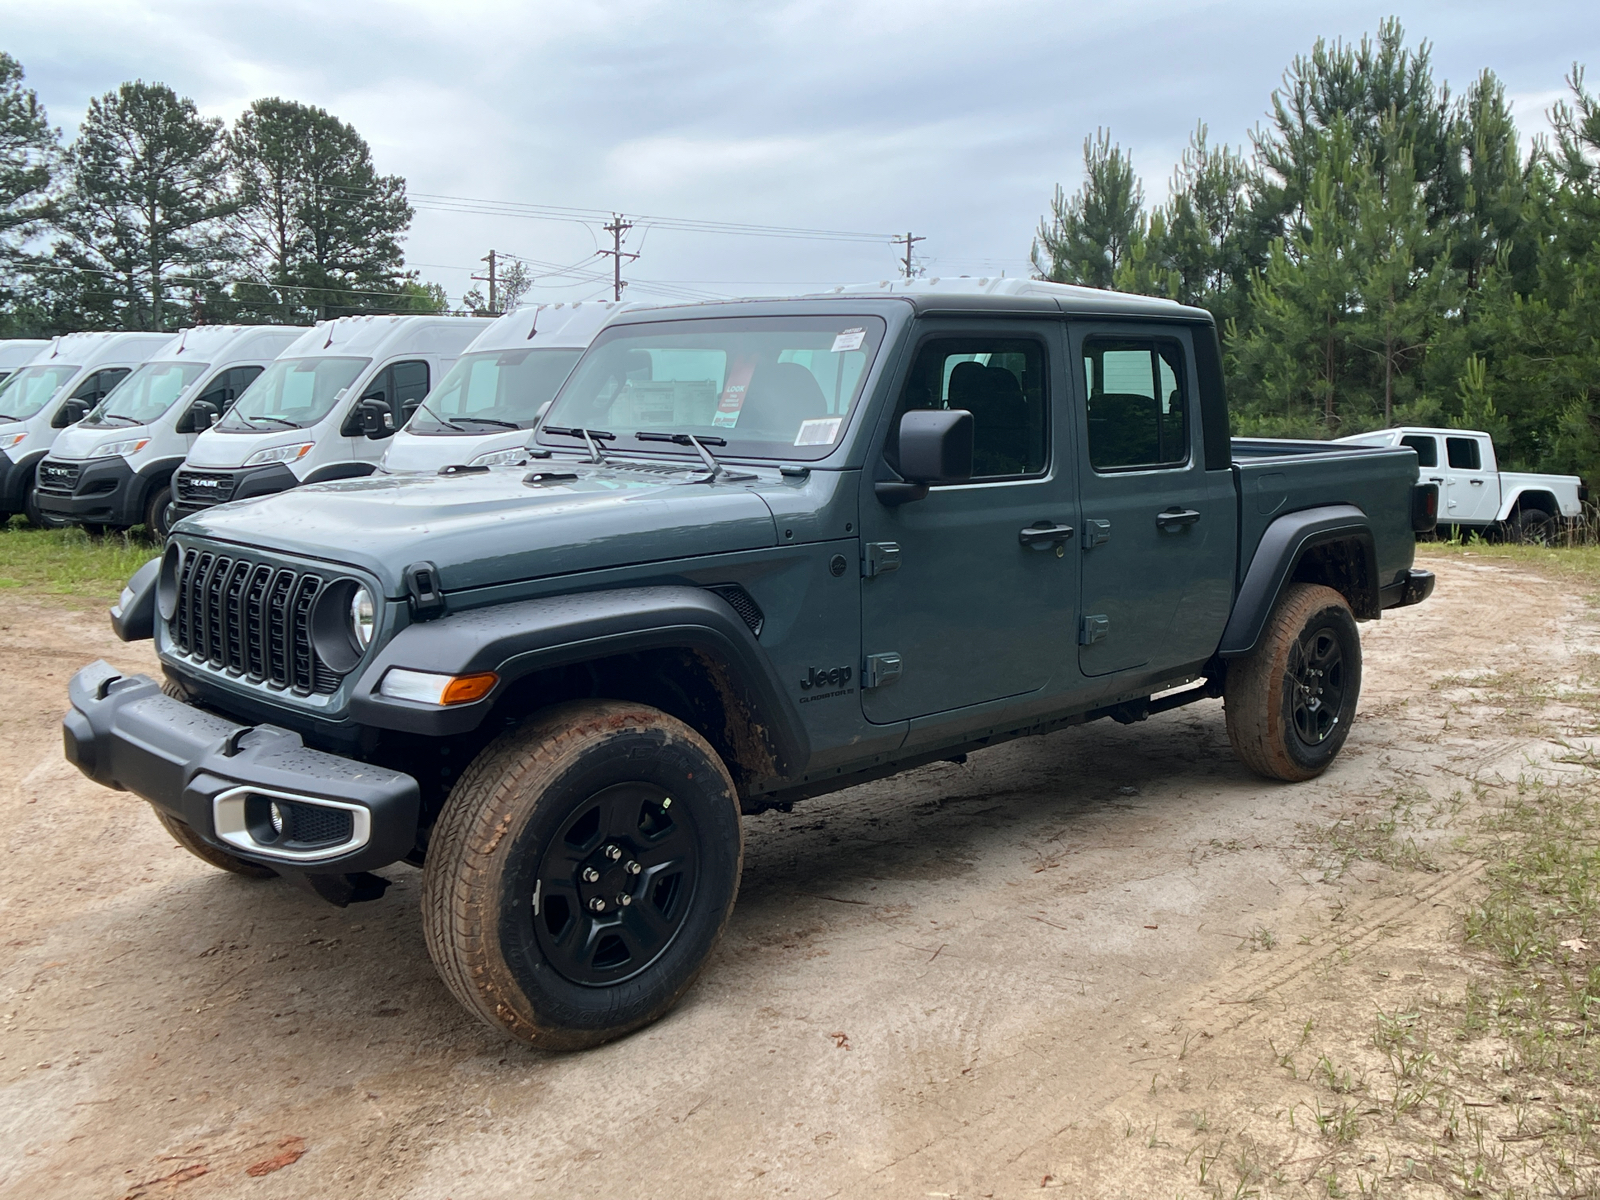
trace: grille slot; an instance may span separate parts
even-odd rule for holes
[[[192,659],[228,673],[304,695],[335,693],[344,676],[320,660],[311,637],[311,615],[317,597],[327,584],[321,575],[203,551],[187,550],[177,573],[177,604],[169,629],[177,648]]]
[[[347,810],[315,805],[280,802],[280,808],[289,818],[287,832],[293,842],[308,845],[345,842],[351,839],[353,827],[352,814]]]

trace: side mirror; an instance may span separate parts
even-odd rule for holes
[[[354,414],[359,422],[360,430],[368,439],[379,440],[392,436],[395,431],[393,411],[386,400],[376,397],[366,397],[359,402]]]
[[[930,484],[965,482],[971,478],[974,448],[974,426],[972,414],[965,410],[912,410],[902,415],[899,431],[899,458],[901,481],[886,481],[875,484],[875,493],[881,502],[893,506],[925,498]]]
[[[84,399],[72,397],[65,401],[52,419],[51,424],[53,428],[64,428],[80,421],[91,411],[92,405]]]
[[[176,432],[184,434],[202,432],[210,427],[220,419],[221,413],[217,405],[207,400],[195,400],[179,420],[176,427]]]

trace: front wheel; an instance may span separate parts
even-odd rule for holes
[[[489,744],[455,785],[429,841],[423,889],[423,922],[429,952],[449,989],[470,1012],[523,1042],[560,1051],[585,1048],[628,1033],[666,1014],[695,980],[718,940],[732,910],[742,867],[742,829],[734,784],[716,752],[689,726],[651,707],[613,700],[565,704],[535,717]]]
[[[166,484],[153,489],[147,501],[144,516],[144,520],[148,536],[159,545],[164,544],[170,532],[170,522],[168,518],[168,510],[173,498],[171,487]]]
[[[1227,731],[1236,754],[1249,768],[1268,778],[1289,781],[1307,780],[1321,774],[1341,750],[1355,716],[1361,680],[1361,645],[1353,613],[1343,595],[1325,586],[1300,583],[1287,587],[1273,610],[1254,652],[1229,664],[1224,690]]]

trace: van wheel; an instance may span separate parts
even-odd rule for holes
[[[616,701],[582,701],[540,713],[487,746],[456,783],[429,841],[423,888],[423,923],[429,952],[454,997],[483,1021],[531,1045],[560,1050],[583,1049],[626,1034],[664,1015],[694,982],[720,937],[735,901],[742,865],[742,828],[736,789],[718,754],[690,727],[651,706]]]
[[[1289,781],[1307,780],[1322,773],[1342,748],[1355,715],[1361,680],[1361,646],[1353,612],[1343,596],[1327,586],[1298,583],[1285,588],[1252,654],[1229,663],[1224,692],[1227,730],[1236,755],[1252,770],[1268,778]]]
[[[164,544],[170,532],[170,524],[167,518],[167,511],[172,501],[172,491],[170,485],[162,485],[152,490],[145,507],[144,522],[149,537],[159,545]]]
[[[65,528],[69,523],[65,519],[43,511],[39,506],[35,487],[31,479],[25,487],[24,500],[24,516],[28,523],[36,528],[47,529]]]

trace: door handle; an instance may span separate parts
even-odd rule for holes
[[[1172,509],[1156,514],[1156,525],[1163,530],[1175,529],[1195,524],[1201,519],[1201,512],[1191,509]]]
[[[1472,478],[1468,482],[1474,486],[1483,486],[1484,480],[1476,478]]]
[[[1040,524],[1022,529],[1018,534],[1020,544],[1026,546],[1037,546],[1063,543],[1074,536],[1074,529],[1071,525],[1055,524]]]
[[[1429,477],[1428,482],[1437,484],[1441,484],[1445,482],[1444,477]]]

